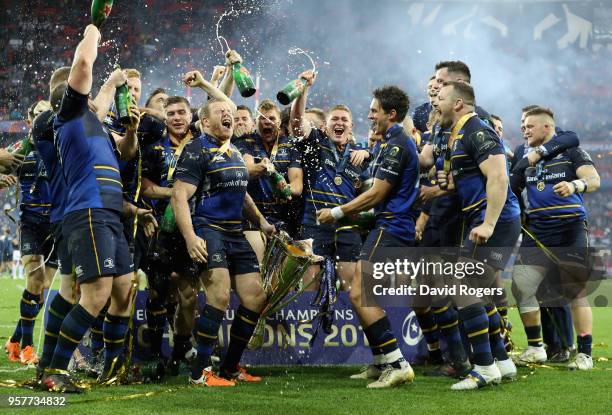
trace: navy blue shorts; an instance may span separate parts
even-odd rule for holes
[[[57,257],[57,267],[62,275],[70,275],[73,271],[73,267],[71,257],[68,248],[67,238],[63,236],[63,221],[59,221],[51,224],[51,231],[53,235],[56,255]]]
[[[166,232],[160,231],[155,238],[149,251],[144,270],[148,273],[151,271],[161,272],[165,273],[169,277],[172,272],[176,272],[183,275],[188,276],[198,277],[198,266],[193,262],[188,253],[184,239],[180,232],[177,230],[174,232]]]
[[[69,213],[64,217],[63,226],[63,233],[68,241],[68,248],[75,270],[77,281],[81,283],[105,275],[120,276],[133,272],[133,264],[126,239],[123,231],[123,227],[119,213],[108,209],[84,209]]]
[[[52,250],[53,246],[53,239],[50,228],[49,217],[35,213],[26,211],[21,213],[20,226],[20,250],[22,256],[31,255],[41,255],[46,259],[50,254],[53,256]]]
[[[223,268],[228,269],[231,276],[250,273],[260,272],[258,260],[254,251],[249,243],[243,233],[229,236],[218,231],[207,228],[199,228],[195,230],[198,236],[206,241],[208,257],[207,258],[207,269]]]
[[[144,228],[138,223],[137,228],[136,235],[134,239],[134,217],[129,217],[122,220],[124,232],[133,260],[135,270],[140,269],[144,269],[148,251],[150,240],[144,233]],[[160,218],[157,218],[159,224]]]
[[[374,228],[368,235],[364,243],[360,254],[359,259],[370,262],[383,262],[389,260],[400,259],[404,257],[408,258],[409,252],[403,249],[396,249],[399,248],[415,247],[415,241],[409,241],[402,239],[395,235],[381,228]]]
[[[300,239],[313,239],[313,251],[315,255],[325,256],[329,257],[338,262],[357,262],[362,244],[360,233],[353,229],[345,229],[337,230],[334,227],[322,225],[303,225]]]
[[[529,233],[523,233],[523,238],[520,253],[520,259],[523,264],[548,267],[556,260],[562,262],[571,262],[581,264],[585,264],[587,261],[589,242],[588,244],[588,227],[585,221],[582,220],[578,221],[568,221],[555,224],[539,223],[534,223],[530,224],[526,227]],[[541,248],[532,237],[532,236],[545,247],[547,252]],[[553,258],[549,257],[551,254]]]
[[[508,222],[498,222],[495,227],[493,234],[485,244],[477,245],[470,241],[469,237],[471,230],[483,222],[475,221],[465,225],[463,235],[463,244],[460,250],[460,256],[477,260],[487,264],[497,270],[503,270],[506,266],[511,256],[521,231],[521,224],[520,219],[518,216],[514,221]]]

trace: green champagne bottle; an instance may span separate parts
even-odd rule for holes
[[[274,191],[277,196],[283,199],[291,200],[292,196],[290,187],[287,183],[283,175],[275,171],[274,171],[269,174]]]
[[[91,6],[91,21],[95,26],[99,28],[102,24],[108,17],[111,11],[113,3],[113,0],[93,0]]]
[[[30,140],[29,136],[21,140],[14,143],[7,148],[8,152],[14,155],[21,155],[24,157],[28,155],[32,150],[32,144]]]
[[[371,212],[360,212],[360,213],[348,215],[344,217],[338,221],[339,226],[356,226],[360,228],[365,230],[373,228],[375,223],[375,214]]]
[[[232,74],[237,87],[242,97],[249,97],[255,94],[256,90],[255,86],[248,69],[238,62],[233,64]]]
[[[176,223],[175,218],[171,204],[169,203],[166,208],[163,215],[160,226],[161,231],[168,233],[173,233],[176,229]]]
[[[122,124],[128,124],[130,120],[130,114],[129,107],[131,100],[131,95],[128,88],[127,82],[116,89],[115,96],[115,105],[117,114],[117,117]]]
[[[307,80],[303,78],[299,78],[292,81],[285,85],[282,90],[277,93],[277,99],[281,104],[286,105],[290,104],[294,100],[302,94],[307,84]]]

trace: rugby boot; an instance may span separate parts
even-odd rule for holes
[[[578,353],[574,361],[569,364],[568,367],[571,370],[589,370],[593,369],[593,361],[592,357],[584,353]]]
[[[547,355],[545,349],[542,347],[538,347],[528,346],[526,350],[518,357],[516,363],[524,365],[532,363],[543,363],[547,361]]]
[[[207,367],[202,372],[202,376],[198,379],[189,378],[189,383],[193,385],[209,387],[231,387],[235,386],[235,382],[221,377],[217,375],[213,372],[211,367]]]
[[[20,355],[21,351],[20,344],[19,342],[11,342],[9,338],[5,344],[5,350],[7,354],[8,360],[12,362],[20,362]]]
[[[375,389],[382,388],[387,388],[400,385],[406,383],[411,383],[414,379],[415,375],[410,365],[406,361],[406,364],[399,368],[388,366],[383,370],[378,380],[367,385],[367,388]]]
[[[489,385],[495,385],[501,383],[501,374],[498,367],[495,363],[488,366],[482,366],[474,365],[474,369],[470,372],[466,378],[452,385],[450,390],[474,390]]]
[[[41,383],[43,388],[44,389],[50,392],[67,393],[83,393],[86,389],[77,384],[67,371],[59,370],[46,370],[43,375]]]
[[[503,360],[496,360],[496,364],[501,374],[502,380],[514,380],[517,373],[517,369],[515,364],[510,358]]]
[[[25,365],[36,365],[39,361],[39,359],[34,350],[33,346],[26,346],[20,353],[20,362]]]
[[[349,379],[378,379],[382,373],[382,369],[380,365],[371,364],[361,369],[359,373],[351,375]]]

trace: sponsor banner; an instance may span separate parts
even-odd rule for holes
[[[310,305],[315,293],[306,292],[294,302],[268,319],[266,323],[262,347],[256,351],[245,350],[242,363],[257,365],[308,365],[365,364],[371,362],[372,356],[368,343],[356,314],[352,308],[346,292],[340,292],[334,308],[334,319],[331,332],[327,334],[320,329],[314,341],[310,344],[318,323],[317,315],[318,309]],[[408,308],[393,307],[386,310],[404,357],[411,362],[423,361],[428,351],[414,312]],[[146,291],[140,291],[137,296],[134,318],[135,360],[147,359],[149,355],[149,348],[145,308],[147,296]],[[219,343],[223,354],[228,343],[230,330],[238,300],[233,293],[230,304],[219,332]],[[164,337],[163,351],[165,355],[170,356],[172,337],[168,327]],[[83,354],[89,354],[88,343],[86,338],[80,347]],[[45,312],[57,293],[54,289],[45,305]],[[204,296],[200,294],[199,298],[200,310],[204,303]]]

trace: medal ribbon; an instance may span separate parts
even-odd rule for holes
[[[446,151],[446,155],[444,165],[444,170],[448,173],[451,169],[450,160],[450,156],[454,142],[457,138],[458,133],[462,130],[464,126],[472,117],[477,116],[476,112],[472,112],[462,116],[455,125],[452,129],[448,142]]]

